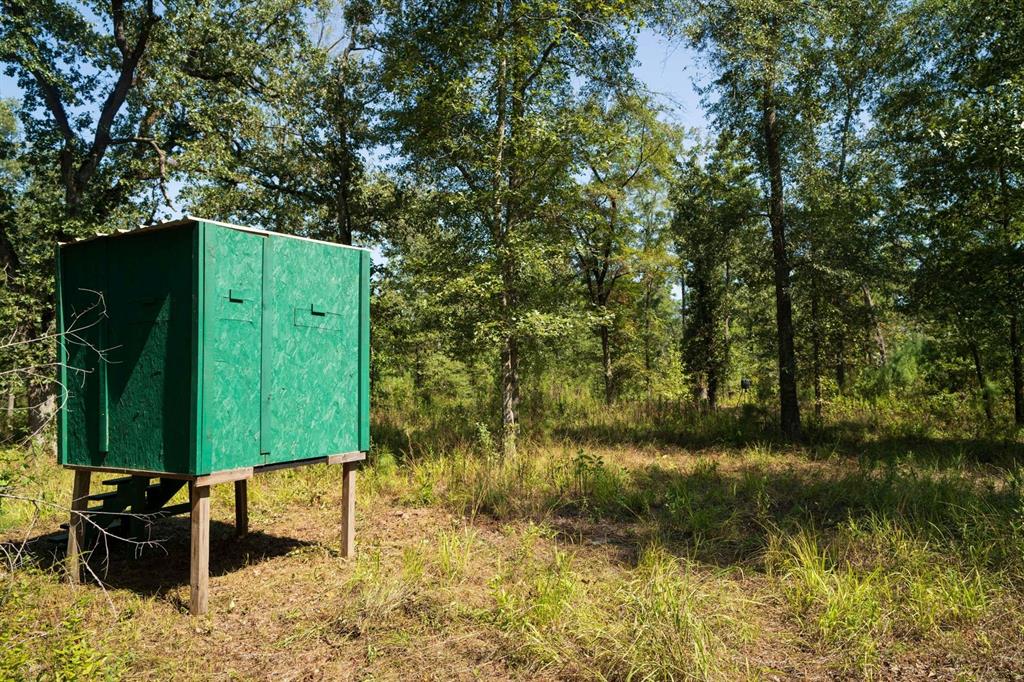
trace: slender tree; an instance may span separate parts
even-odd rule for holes
[[[582,188],[583,206],[578,219],[573,221],[574,257],[589,303],[597,315],[597,334],[600,341],[602,374],[605,404],[611,404],[617,396],[613,366],[613,333],[617,311],[613,309],[613,295],[620,280],[630,275],[629,260],[639,245],[641,213],[637,203],[641,192],[651,189],[667,178],[673,145],[671,128],[657,119],[658,112],[647,99],[636,95],[619,96],[608,106],[592,99],[580,111],[582,132],[579,154],[590,177]]]
[[[684,324],[684,363],[695,383],[696,396],[712,410],[717,408],[719,392],[727,380],[730,357],[731,331],[731,311],[730,290],[737,275],[740,245],[752,241],[752,230],[758,219],[758,191],[752,179],[753,169],[742,157],[742,149],[726,134],[717,139],[716,146],[703,162],[695,152],[682,165],[673,195],[675,212],[673,226],[680,258],[689,290],[688,314]]]
[[[801,87],[808,77],[803,49],[816,31],[812,6],[781,0],[713,0],[686,5],[685,27],[688,38],[706,57],[715,74],[713,85],[717,98],[707,100],[707,106],[718,129],[733,131],[737,138],[748,142],[753,155],[758,161],[771,240],[773,284],[774,288],[780,422],[783,435],[797,439],[802,432],[798,396],[792,286],[792,261],[788,236],[786,193],[790,152],[800,132],[801,109],[808,101]]]
[[[474,322],[475,333],[493,340],[498,349],[503,443],[507,455],[516,453],[521,354],[524,340],[558,327],[539,299],[547,261],[560,238],[553,231],[564,223],[563,214],[577,164],[574,155],[576,78],[592,89],[630,79],[626,70],[633,49],[626,31],[622,6],[611,2],[535,2],[531,0],[500,0],[490,3],[450,0],[439,3],[400,3],[388,8],[382,35],[384,81],[393,98],[386,124],[407,160],[406,171],[445,192],[461,216],[444,215],[445,224],[460,231],[462,255],[471,254],[476,294],[486,296],[488,305],[468,308],[483,314]]]
[[[984,355],[996,345],[982,342],[990,329],[999,329],[1003,340],[1000,356],[1007,359],[1017,424],[1024,413],[1024,395],[1019,327],[1021,306],[1021,237],[1024,232],[1024,131],[1019,106],[1024,96],[1024,27],[1018,5],[999,2],[962,3],[957,0],[935,0],[918,4],[908,18],[916,39],[907,46],[912,58],[879,107],[878,116],[885,128],[887,146],[900,171],[908,215],[904,216],[905,233],[923,267],[918,268],[914,291],[939,309],[930,311],[930,317],[953,321],[975,371],[987,415],[994,413],[988,379],[994,361]]]

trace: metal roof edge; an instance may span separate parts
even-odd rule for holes
[[[167,229],[171,229],[194,223],[196,219],[188,218],[173,220],[146,226],[142,226],[133,230],[128,230],[118,229],[110,233],[97,233],[90,237],[58,243],[61,247],[89,242],[100,239],[118,237],[129,237],[143,233],[147,233]]]
[[[143,226],[133,230],[123,230],[119,229],[111,233],[98,233],[93,236],[67,242],[58,243],[61,247],[69,245],[78,244],[104,238],[129,236],[167,229],[171,229],[201,222],[241,231],[263,235],[294,239],[361,251],[372,252],[368,247],[352,246],[273,231],[214,220],[190,215],[186,215],[184,218]]]
[[[201,221],[210,224],[228,228],[257,234],[294,239],[344,248],[370,252],[371,250],[367,247],[354,246],[319,240],[301,236],[246,226],[194,216],[189,215],[185,218],[192,221]]]

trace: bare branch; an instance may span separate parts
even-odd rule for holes
[[[167,174],[166,169],[167,163],[166,154],[154,138],[148,137],[130,137],[126,138],[115,138],[110,140],[110,144],[114,145],[125,144],[137,144],[150,146],[157,154],[159,165],[159,186],[165,202],[168,207],[173,211],[177,210],[173,204],[166,185],[167,179]]]
[[[161,19],[154,13],[152,1],[147,2],[147,16],[141,23],[135,45],[129,48],[124,33],[124,17],[122,0],[112,0],[111,12],[114,25],[114,35],[123,57],[118,77],[102,106],[92,145],[86,158],[82,163],[75,175],[79,187],[86,185],[98,166],[111,142],[110,133],[114,120],[135,82],[137,67],[145,52],[153,26]]]
[[[153,522],[164,516],[161,512],[148,513],[108,512],[97,510],[79,511],[36,497],[0,490],[0,498],[32,505],[34,512],[31,520],[19,543],[0,543],[0,553],[4,558],[8,572],[12,574],[24,565],[24,558],[31,539],[32,530],[36,527],[43,507],[77,516],[83,523],[92,528],[98,533],[97,546],[102,546],[103,550],[102,566],[104,576],[109,566],[111,540],[125,543],[132,546],[137,556],[146,548],[158,548],[166,552],[163,543],[166,539],[154,539],[151,535]],[[146,529],[147,535],[146,539],[140,540],[115,534],[98,522],[93,517],[103,515],[114,515],[126,519],[136,519],[142,521]],[[112,612],[116,615],[117,610],[101,577],[90,564],[89,559],[91,552],[85,552],[81,563],[103,593]]]

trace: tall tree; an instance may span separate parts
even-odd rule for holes
[[[704,54],[714,71],[713,89],[717,97],[707,99],[707,106],[718,129],[732,131],[739,139],[747,141],[759,164],[771,240],[776,329],[780,423],[783,435],[797,439],[802,432],[797,387],[797,367],[794,332],[791,253],[788,238],[786,193],[791,151],[801,132],[803,107],[809,104],[803,87],[807,80],[806,46],[812,44],[816,30],[812,5],[784,0],[712,0],[708,2],[686,3],[685,29],[692,44]]]
[[[247,115],[225,120],[215,136],[209,136],[195,153],[201,166],[187,194],[201,211],[253,224],[351,245],[355,235],[375,232],[375,223],[383,218],[378,204],[389,201],[389,186],[379,177],[368,177],[363,157],[375,142],[371,122],[379,93],[377,63],[366,57],[375,45],[374,8],[365,0],[349,0],[336,7],[340,16],[324,11],[317,13],[310,34],[297,37],[275,70],[267,70],[247,95]]]
[[[124,183],[104,178],[102,192],[92,191],[97,174],[118,172],[102,165],[110,148],[119,144],[146,151],[152,146],[157,153],[162,153],[150,133],[153,115],[136,108],[126,122],[123,114],[130,94],[137,88],[144,60],[149,54],[160,18],[151,0],[135,5],[113,0],[95,23],[78,8],[56,1],[30,2],[3,0],[3,20],[0,24],[0,55],[25,91],[26,113],[45,112],[45,117],[26,119],[27,132],[33,139],[46,140],[46,145],[55,151],[68,217],[103,220],[113,204],[123,197]],[[80,108],[98,104],[95,120]],[[78,57],[69,63],[63,57],[70,52]],[[109,25],[109,33],[102,31],[103,24]]]
[[[873,338],[878,363],[886,363],[884,313],[901,273],[890,257],[888,223],[882,220],[895,187],[892,167],[879,152],[872,118],[865,114],[873,109],[884,86],[905,59],[899,48],[903,41],[899,8],[887,0],[831,2],[819,8],[815,21],[819,44],[806,46],[806,60],[819,65],[804,84],[808,102],[803,115],[811,125],[797,151],[792,196],[796,205],[793,239],[797,282],[810,319],[803,327],[809,340],[809,363],[817,416],[821,416],[826,357],[832,357],[838,390],[845,388],[848,358],[865,335]]]
[[[640,223],[644,218],[639,201],[643,193],[666,181],[674,148],[672,128],[657,119],[658,112],[646,98],[636,95],[617,96],[608,106],[594,98],[580,109],[581,141],[578,153],[589,175],[588,181],[582,186],[583,204],[579,217],[573,223],[575,260],[589,302],[597,316],[597,333],[601,347],[601,362],[605,404],[611,404],[617,395],[613,366],[613,333],[617,311],[613,309],[613,295],[620,280],[630,275],[629,260],[639,245]]]
[[[564,207],[577,165],[573,153],[575,95],[578,84],[591,89],[626,81],[634,46],[624,24],[623,6],[615,2],[537,2],[533,0],[496,0],[490,3],[449,0],[438,3],[395,3],[386,11],[382,36],[384,79],[394,99],[387,118],[390,131],[408,162],[406,171],[450,196],[450,207],[440,220],[457,230],[463,255],[472,254],[471,269],[459,279],[473,274],[472,296],[485,296],[486,305],[469,308],[483,314],[475,320],[474,333],[489,338],[498,348],[503,441],[506,454],[516,453],[520,383],[520,355],[524,340],[558,327],[557,315],[540,300],[548,261],[561,247],[555,231],[564,223]]]
[[[681,166],[673,197],[675,210],[673,226],[677,241],[677,248],[688,286],[688,313],[685,321],[683,354],[687,370],[694,381],[697,398],[713,410],[717,407],[719,391],[726,381],[729,363],[731,314],[730,291],[737,276],[740,244],[750,244],[758,217],[758,190],[752,179],[753,169],[742,157],[742,149],[727,135],[721,135],[708,159],[701,159],[695,151]]]
[[[992,328],[1000,328],[1013,390],[1015,421],[1024,425],[1024,382],[1020,330],[1021,309],[1021,241],[1024,234],[1024,115],[1019,104],[1024,98],[1024,23],[1019,4],[990,1],[971,3],[954,0],[928,0],[916,5],[909,18],[916,39],[907,46],[913,60],[889,89],[877,115],[886,129],[888,146],[899,168],[909,210],[907,234],[921,263],[915,287],[920,300],[944,307],[930,314],[954,321],[973,365],[987,414],[992,415],[993,405],[986,378],[992,361],[984,356],[983,335]],[[984,289],[967,298],[964,277],[971,277],[971,288],[983,283]]]

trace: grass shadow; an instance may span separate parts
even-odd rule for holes
[[[638,403],[625,409],[587,415],[582,419],[568,420],[552,429],[552,435],[558,439],[608,446],[633,446],[652,445],[675,446],[697,451],[725,446],[740,447],[755,443],[768,443],[781,442],[774,420],[767,410],[754,404],[723,407],[713,412],[679,406],[675,403]]]
[[[106,543],[95,541],[87,546],[89,571],[82,571],[85,582],[100,582],[108,588],[129,590],[143,596],[163,596],[179,587],[189,584],[190,550],[190,526],[188,518],[171,518],[158,521],[151,526],[149,537],[155,544],[141,546],[114,539]],[[209,572],[213,577],[229,574],[249,565],[280,557],[317,543],[255,531],[241,538],[235,538],[233,525],[219,521],[211,521]],[[63,574],[66,537],[65,533],[49,533],[28,539],[24,544],[24,553],[35,565],[44,570]],[[22,543],[8,542],[2,549],[15,552]]]
[[[991,477],[981,481],[961,470],[926,469],[892,460],[883,463],[817,462],[761,454],[756,461],[725,457],[697,457],[694,462],[679,462],[682,455],[675,456],[682,467],[654,462],[640,468],[625,468],[596,459],[577,459],[569,484],[553,484],[536,500],[512,503],[522,487],[510,483],[507,491],[492,491],[481,511],[500,520],[512,518],[547,522],[560,531],[565,542],[615,546],[624,562],[634,561],[644,545],[656,540],[678,556],[720,568],[764,569],[764,558],[773,541],[807,532],[825,538],[853,530],[887,525],[983,570],[1009,570],[1024,579],[1024,507],[1019,476],[1010,472],[1002,482]],[[538,479],[555,481],[558,473],[542,472]]]
[[[781,438],[773,415],[769,410],[754,404],[723,407],[712,413],[686,407],[669,409],[653,404],[647,412],[642,403],[622,411],[596,414],[557,427],[551,432],[557,439],[593,446],[635,447],[652,446],[678,447],[698,453],[710,450],[735,450],[764,445],[795,447]],[[1024,444],[1012,430],[994,428],[980,431],[972,437],[937,435],[926,428],[908,424],[901,428],[873,425],[865,421],[843,420],[822,425],[811,422],[805,425],[804,438],[794,446],[805,449],[809,457],[838,456],[881,462],[902,459],[934,467],[961,467],[965,462],[1010,467],[1024,458]]]

